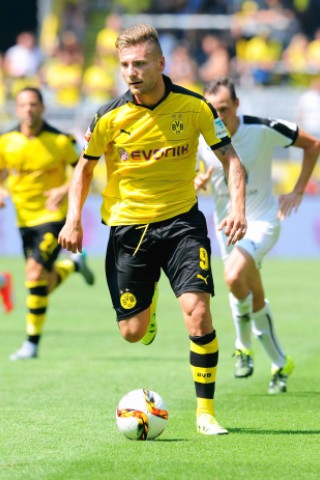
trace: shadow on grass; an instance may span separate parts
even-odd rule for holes
[[[152,440],[148,440],[148,442],[161,442],[166,443],[183,442],[189,442],[193,440],[191,439],[176,438],[172,438],[166,439],[167,438],[162,439],[160,438],[159,438]]]
[[[318,435],[320,434],[320,430],[280,430],[272,429],[274,430],[261,429],[239,428],[228,428],[229,433],[241,433],[257,435],[271,434],[272,435]]]

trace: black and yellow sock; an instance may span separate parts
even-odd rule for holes
[[[76,264],[73,260],[69,259],[63,259],[65,260],[60,260],[56,262],[55,263],[54,268],[56,272],[58,277],[58,281],[57,286],[64,282],[68,277],[70,274],[76,271]]]
[[[215,388],[216,372],[218,361],[218,343],[215,330],[212,333],[201,336],[194,337],[190,336],[190,365],[195,385],[197,400],[197,416],[198,416],[204,413],[214,415],[214,396]]]
[[[25,286],[29,289],[29,293],[27,296],[26,303],[28,310],[26,318],[26,324],[27,334],[30,336],[37,336],[41,334],[45,320],[48,303],[48,282],[45,280],[41,280],[37,281],[27,281]]]

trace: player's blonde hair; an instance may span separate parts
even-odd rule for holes
[[[145,24],[139,24],[129,28],[120,33],[116,41],[115,46],[118,53],[123,49],[134,46],[144,43],[149,44],[153,51],[161,56],[163,55],[162,49],[160,44],[158,32],[153,26]]]

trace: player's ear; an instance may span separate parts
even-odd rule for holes
[[[161,71],[164,71],[166,65],[166,61],[164,56],[161,56],[160,61]]]

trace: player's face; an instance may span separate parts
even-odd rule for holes
[[[153,99],[158,102],[159,91],[162,97],[163,84],[162,75],[165,64],[164,57],[155,52],[151,47],[144,43],[139,45],[122,49],[119,53],[120,66],[122,75],[131,92],[139,103],[152,103]]]
[[[16,112],[22,126],[25,126],[29,128],[34,128],[42,123],[42,118],[44,107],[35,92],[30,91],[23,91],[18,94],[16,100]]]
[[[222,85],[215,94],[207,94],[206,98],[212,105],[216,110],[220,119],[222,120],[232,135],[236,130],[238,122],[237,113],[237,109],[239,104],[238,100],[234,101],[231,99],[230,94],[227,88]]]

